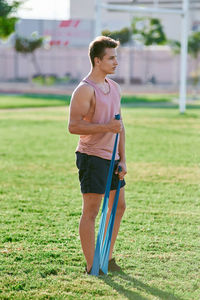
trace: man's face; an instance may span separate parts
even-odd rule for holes
[[[102,59],[98,59],[98,65],[100,69],[100,70],[106,74],[114,74],[115,72],[115,70],[118,64],[117,57],[117,53],[116,48],[106,48],[105,51],[105,53]]]

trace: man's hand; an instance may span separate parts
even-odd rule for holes
[[[123,124],[121,118],[120,120],[116,120],[114,117],[113,120],[112,118],[108,124],[107,122],[107,126],[110,132],[116,133],[120,133],[121,132],[123,128]]]
[[[120,161],[118,165],[118,167],[121,166],[122,170],[121,172],[118,172],[118,168],[116,169],[115,174],[118,174],[119,180],[123,180],[125,175],[127,174],[127,170],[126,163],[121,161]]]

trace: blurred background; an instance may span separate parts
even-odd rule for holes
[[[40,91],[62,93],[66,91],[70,92],[87,73],[91,69],[88,57],[88,45],[97,33],[97,25],[101,27],[100,33],[120,40],[121,46],[118,51],[119,66],[113,78],[122,85],[122,90],[126,92],[178,92],[180,79],[180,52],[181,30],[181,16],[174,13],[161,14],[155,13],[122,12],[111,9],[101,9],[101,14],[97,13],[97,2],[113,5],[155,8],[157,7],[175,10],[182,9],[183,1],[161,0],[116,1],[74,0],[44,0],[10,1],[0,0],[0,21],[1,25],[0,36],[0,92]],[[187,80],[188,92],[192,93],[194,97],[200,92],[200,0],[189,0],[188,27],[188,57]]]

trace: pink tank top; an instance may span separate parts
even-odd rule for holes
[[[106,95],[93,81],[91,81],[87,77],[81,81],[91,85],[94,89],[96,102],[95,111],[91,123],[100,124],[104,124],[109,122],[113,118],[120,112],[120,101],[121,97],[117,85],[113,80],[106,78],[109,85],[109,91]],[[106,133],[99,133],[88,135],[81,135],[79,141],[76,151],[90,155],[98,156],[105,159],[111,160],[114,143],[116,134],[111,132]],[[116,155],[115,160],[119,159],[118,146],[117,147]]]

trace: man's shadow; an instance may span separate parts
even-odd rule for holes
[[[171,293],[167,292],[165,292],[157,288],[149,286],[125,273],[122,271],[118,272],[115,272],[106,276],[101,276],[98,278],[104,281],[104,282],[110,286],[120,294],[131,300],[146,300],[150,299],[140,295],[144,292],[149,295],[158,297],[158,299],[167,300],[182,300],[182,298],[175,296]],[[132,287],[133,288],[137,289],[138,292],[134,291],[132,291]]]

